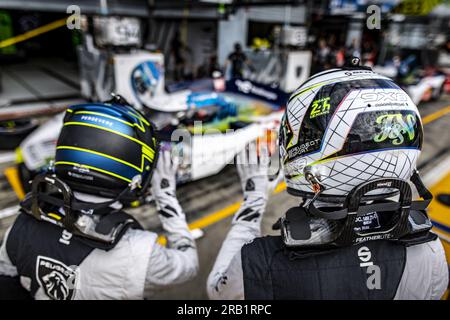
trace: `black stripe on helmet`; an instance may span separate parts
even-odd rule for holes
[[[142,145],[127,138],[112,132],[107,131],[85,126],[73,125],[64,127],[58,140],[58,146],[64,146],[80,148],[108,155],[130,163],[137,167],[141,167],[142,151]]]

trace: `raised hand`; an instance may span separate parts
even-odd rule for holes
[[[176,195],[176,174],[178,166],[177,158],[172,158],[170,148],[162,148],[160,152],[156,169],[153,174],[151,190],[156,202],[160,216],[165,218],[180,217],[184,215],[179,205]]]
[[[244,197],[244,201],[240,209],[234,216],[233,223],[240,222],[253,222],[257,223],[261,221],[262,216],[268,196],[269,190],[269,183],[268,172],[270,161],[269,151],[268,150],[267,145],[263,144],[258,145],[256,142],[252,142],[236,156],[236,165],[241,181]]]

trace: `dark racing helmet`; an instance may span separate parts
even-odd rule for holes
[[[94,241],[96,247],[101,243],[101,248],[111,248],[129,227],[139,227],[139,223],[132,217],[110,206],[117,201],[126,203],[144,196],[150,184],[152,175],[157,159],[159,146],[153,124],[139,112],[133,108],[120,96],[114,96],[112,100],[102,103],[90,103],[71,106],[66,111],[61,132],[57,144],[54,167],[50,166],[49,171],[38,175],[33,179],[32,190],[21,203],[22,209],[37,219],[53,223],[77,235]],[[108,198],[106,201],[93,203],[79,200],[74,194],[76,192]]]
[[[117,98],[105,103],[92,103],[76,105],[69,107],[64,118],[64,123],[57,143],[55,161],[54,165],[56,176],[70,186],[72,190],[104,197],[117,198],[126,188],[130,189],[120,197],[130,199],[136,198],[146,190],[150,183],[153,169],[158,155],[158,143],[156,139],[153,124],[146,119],[144,115],[129,105],[122,103]]]

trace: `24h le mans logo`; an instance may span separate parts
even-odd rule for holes
[[[76,270],[67,266],[61,262],[44,256],[38,256],[36,267],[36,278],[40,286],[44,291],[48,297],[54,300],[69,300],[73,298],[74,293],[76,286],[76,280],[77,274]]]

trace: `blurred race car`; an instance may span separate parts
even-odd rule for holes
[[[236,154],[240,151],[251,141],[265,135],[274,141],[273,133],[278,127],[282,116],[284,104],[287,100],[287,93],[274,87],[243,79],[234,79],[226,82],[219,74],[210,78],[168,86],[165,82],[164,56],[160,53],[142,49],[135,43],[121,43],[120,48],[102,47],[92,34],[86,33],[83,45],[79,47],[80,80],[81,94],[88,101],[97,101],[108,100],[110,93],[114,92],[121,96],[133,106],[143,112],[155,123],[161,134],[161,139],[174,144],[174,148],[181,160],[177,179],[181,183],[200,179],[217,173],[233,160]],[[15,170],[8,170],[8,180],[20,199],[29,189],[28,181],[37,173],[46,170],[55,153],[56,140],[62,125],[62,115],[58,115],[44,124],[23,141],[17,151],[17,164]],[[130,24],[123,19],[115,22],[126,25]],[[129,50],[124,50],[124,46],[129,46]],[[119,37],[111,43],[117,45],[116,41]],[[108,27],[108,21],[103,26]]]
[[[179,110],[164,111],[147,108],[143,110],[160,130],[160,140],[172,143],[175,154],[181,159],[177,177],[178,183],[183,183],[196,180],[219,173],[226,165],[232,162],[236,154],[240,151],[250,142],[264,136],[272,142],[276,140],[275,134],[280,122],[284,106],[232,90],[237,87],[230,82],[227,86],[231,91],[217,92],[193,92],[186,96],[184,103],[179,102]],[[20,200],[30,189],[29,181],[37,174],[48,169],[54,157],[57,137],[62,126],[63,114],[59,114],[42,125],[24,140],[17,149],[16,168],[8,170],[7,177],[17,196]],[[258,90],[270,90],[270,88],[261,85]],[[257,84],[247,81],[247,84],[256,88]]]
[[[415,104],[417,105],[421,102],[426,102],[439,99],[444,91],[444,86],[447,76],[442,72],[438,70],[434,69],[430,69],[426,70],[417,70],[407,77],[404,81],[400,83],[404,88],[407,92]]]
[[[438,50],[428,49],[418,49],[392,48],[387,51],[385,56],[390,58],[379,61],[379,64],[373,67],[373,71],[389,77],[395,80],[409,95],[414,103],[418,105],[423,102],[439,99],[444,91],[447,75],[444,70],[440,70],[436,65]]]
[[[449,94],[450,94],[450,69],[446,69],[445,72],[446,74],[446,78],[444,84],[444,93]]]
[[[376,66],[372,69],[376,72],[395,79],[400,86],[406,91],[416,105],[418,105],[422,102],[426,102],[439,99],[444,91],[447,75],[443,72],[435,68],[429,68],[423,69],[417,68],[412,71],[409,71],[402,77],[398,68],[393,65],[389,65],[387,66]]]

